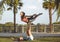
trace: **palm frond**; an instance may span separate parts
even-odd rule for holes
[[[48,1],[46,0],[45,0],[43,1]]]
[[[48,9],[48,4],[50,3],[46,1],[46,2],[43,3],[43,8]]]
[[[59,6],[57,10],[57,18],[56,20],[57,22],[60,16],[60,3]]]
[[[15,1],[11,0],[6,0],[6,3],[7,5],[12,7],[13,6],[13,2]]]
[[[60,0],[55,0],[56,7],[56,11],[57,10],[59,6]]]
[[[50,2],[49,1],[45,1],[44,3],[43,1],[43,8],[47,9],[51,6],[52,9],[54,9],[55,5],[54,1]],[[51,3],[51,4],[50,5],[50,3]]]
[[[2,15],[4,8],[3,1],[0,1],[0,15]]]
[[[3,7],[4,6],[0,7],[0,15],[2,15],[3,11]]]
[[[0,8],[3,4],[3,1],[0,1]]]

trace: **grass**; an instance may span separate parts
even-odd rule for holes
[[[11,39],[7,38],[0,38],[0,42],[13,42]]]
[[[36,39],[30,42],[60,42],[60,37],[41,37],[43,38]],[[30,41],[26,41],[24,42],[28,42]]]
[[[25,42],[60,42],[60,37],[42,37],[37,39],[36,39],[32,41],[22,41]],[[6,38],[2,37],[4,38],[0,37],[0,42],[12,42],[14,41],[10,38]]]

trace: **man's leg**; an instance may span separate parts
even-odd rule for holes
[[[28,26],[27,31],[27,35],[29,40],[33,40],[33,36],[31,30],[31,24],[29,23],[26,25]]]
[[[31,27],[30,23],[27,23],[27,34],[29,37],[32,33],[31,32]]]
[[[31,32],[31,30],[27,30],[27,40],[33,40],[34,37],[33,36]]]

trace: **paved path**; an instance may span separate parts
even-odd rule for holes
[[[45,36],[43,37],[47,36],[45,37],[52,36],[60,36],[60,33],[33,33],[33,35],[36,39],[37,38]],[[20,36],[24,36],[25,38],[26,34],[27,33],[0,33],[0,37],[9,37],[13,36],[17,37]]]

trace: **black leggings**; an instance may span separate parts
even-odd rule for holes
[[[37,18],[36,17],[38,16],[31,16],[31,17],[27,19],[30,20]]]
[[[28,23],[30,21],[31,22],[35,20],[37,16],[30,16],[32,17],[28,18]]]

